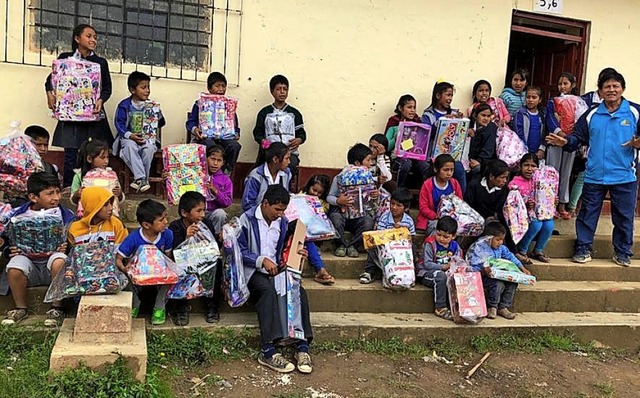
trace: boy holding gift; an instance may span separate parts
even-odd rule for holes
[[[1,324],[10,325],[20,322],[27,317],[27,286],[48,285],[51,281],[51,275],[57,274],[64,266],[66,258],[67,243],[63,243],[59,246],[55,252],[46,257],[36,256],[28,256],[22,253],[8,235],[3,235],[4,243],[3,256],[9,260],[6,267],[6,275],[13,299],[16,307],[9,311]],[[34,218],[39,217],[39,211],[55,209],[54,213],[60,217],[65,227],[75,219],[75,215],[69,210],[60,205],[60,183],[57,177],[47,172],[39,172],[31,175],[27,182],[27,186],[29,202],[13,210],[9,218],[21,215]],[[45,326],[57,326],[64,317],[64,313],[60,307],[52,306],[50,310],[46,312]],[[7,294],[6,286],[3,286],[2,293]],[[64,237],[60,240],[64,242]]]

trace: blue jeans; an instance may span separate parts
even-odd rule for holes
[[[521,252],[526,253],[529,247],[535,239],[536,243],[534,247],[534,251],[539,252],[543,252],[551,237],[554,227],[554,219],[541,221],[539,220],[529,220],[529,228],[525,235],[517,245],[518,251]]]
[[[454,164],[454,170],[453,177],[457,180],[460,185],[463,194],[463,196],[466,190],[466,172],[461,162],[457,161]]]
[[[484,275],[482,278],[486,293],[486,303],[488,308],[496,308],[500,309],[505,308],[510,308],[513,304],[513,302],[517,288],[517,284],[515,283],[490,278]]]
[[[632,253],[634,218],[637,195],[637,180],[629,183],[612,185],[605,185],[588,183],[584,184],[582,195],[582,205],[576,221],[576,235],[575,250],[576,254],[584,254],[591,251],[595,233],[606,193],[609,192],[611,203],[611,215],[614,226],[612,234],[612,243],[616,254],[632,257]]]

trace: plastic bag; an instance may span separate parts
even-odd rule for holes
[[[499,127],[497,132],[496,145],[496,152],[498,159],[503,160],[510,167],[516,166],[524,155],[529,152],[526,145],[515,132],[505,126],[506,127]]]
[[[306,237],[307,241],[316,241],[334,239],[337,234],[333,225],[325,213],[319,198],[314,196],[301,194],[299,195],[292,195],[288,206],[284,214],[290,222],[299,219],[304,223],[307,229]]]
[[[198,100],[199,114],[199,126],[204,137],[222,140],[230,140],[235,139],[236,135],[235,117],[238,100],[230,97],[205,93],[201,93]]]
[[[529,229],[529,220],[527,208],[523,198],[519,190],[514,189],[509,192],[503,208],[503,214],[511,233],[514,242],[519,243]]]
[[[481,274],[472,270],[464,260],[455,257],[450,260],[450,267],[447,273],[447,284],[449,299],[454,320],[455,323],[466,323],[477,324],[481,319],[487,315],[487,311]]]
[[[19,121],[12,121],[7,134],[0,139],[0,191],[4,192],[5,196],[10,197],[26,196],[27,190],[26,182],[30,175],[44,170],[42,161],[34,144],[31,138],[21,133]]]
[[[0,234],[4,231],[10,222],[10,216],[13,210],[13,209],[10,204],[4,203],[6,204],[0,204]]]
[[[534,208],[535,214],[538,220],[552,220],[555,214],[559,179],[559,175],[555,168],[548,166],[542,166],[535,170],[532,177],[534,185]]]
[[[338,177],[338,187],[341,194],[345,194],[354,198],[354,203],[346,208],[346,218],[351,219],[360,218],[367,215],[371,215],[373,210],[373,204],[376,200],[371,197],[371,193],[375,190],[375,183],[372,175],[368,167],[362,166],[346,166]]]
[[[468,204],[454,194],[449,194],[451,195],[442,196],[440,202],[438,210],[438,219],[444,216],[449,216],[453,218],[457,221],[458,225],[457,235],[462,236],[478,236],[483,232],[484,226],[484,218]]]
[[[240,226],[237,218],[233,218],[230,222],[224,225],[222,230],[223,236],[224,266],[222,274],[223,275],[222,286],[228,304],[232,307],[238,307],[244,304],[249,298],[249,292],[245,278],[241,251],[237,239],[240,233]]]
[[[206,146],[197,144],[176,144],[167,146],[163,150],[163,160],[164,168],[169,174],[166,184],[168,200],[170,204],[178,204],[180,198],[185,192],[192,191],[199,192],[206,196],[208,190],[204,188],[207,178]]]
[[[523,273],[517,265],[506,259],[499,259],[491,258],[485,263],[488,267],[488,276],[492,278],[509,282],[528,285],[534,285],[537,280],[535,276]]]
[[[133,283],[140,286],[157,285],[170,285],[178,282],[179,277],[175,263],[165,255],[154,245],[144,245],[139,247],[132,260],[131,258],[129,275]]]
[[[287,267],[283,271],[276,275],[269,278],[274,287],[277,297],[277,310],[279,315],[281,339],[276,343],[281,346],[289,344],[299,340],[305,340],[305,335],[302,320],[302,311],[300,290],[302,277],[301,272],[292,269]]]
[[[487,261],[495,256],[493,249],[491,247],[490,242],[493,236],[483,236],[471,245],[467,251],[465,259],[471,266],[477,269],[485,267]]]
[[[167,294],[167,298],[172,299],[183,299],[188,300],[203,296],[205,295],[205,292],[198,276],[194,274],[188,274],[182,278],[174,285],[170,289]]]
[[[385,212],[389,211],[390,207],[390,200],[391,194],[385,189],[381,187],[379,190],[379,196],[377,201],[374,205],[374,220],[378,220]]]
[[[575,124],[582,114],[588,110],[588,107],[586,103],[581,97],[574,95],[562,95],[553,99],[555,110],[555,116],[559,122],[560,128],[566,135],[572,134],[575,127]]]
[[[82,187],[102,187],[111,192],[117,187],[120,187],[119,181],[116,172],[109,167],[104,169],[100,168],[93,168],[86,173],[82,180]],[[113,206],[113,215],[119,216],[120,210],[119,201],[117,197],[114,197]],[[77,207],[77,214],[78,218],[83,218],[84,210],[81,201],[79,201]]]
[[[45,296],[44,302],[58,301],[67,298],[82,295],[115,294],[122,290],[128,283],[127,277],[121,272],[117,268],[112,244],[106,241],[97,241],[84,244],[75,245],[67,259],[64,267],[53,280]]]
[[[66,233],[60,209],[59,207],[35,212],[30,211],[16,216],[11,217],[9,228],[9,234],[11,242],[15,246],[25,255],[30,258],[45,258],[56,252],[61,245],[66,242]]]
[[[61,121],[95,121],[105,117],[103,113],[94,113],[95,105],[100,98],[101,86],[101,69],[100,64],[74,57],[53,60],[52,66],[52,84],[56,99],[56,107],[53,113],[54,117]]]
[[[178,268],[185,273],[195,274],[200,275],[215,267],[220,255],[220,251],[212,233],[204,223],[198,222],[198,232],[193,236],[187,239],[175,249],[173,251],[175,261]]]

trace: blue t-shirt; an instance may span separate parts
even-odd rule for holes
[[[128,258],[135,254],[139,247],[145,245],[155,245],[160,251],[165,252],[172,250],[173,236],[173,232],[169,229],[166,230],[158,235],[157,239],[153,242],[149,241],[142,233],[142,229],[140,228],[128,235],[120,245],[118,249],[118,254],[122,255],[124,258]]]
[[[452,257],[459,251],[459,247],[458,243],[454,240],[449,243],[449,247],[445,247],[441,245],[436,241],[434,242],[435,244],[436,250],[434,254],[435,257],[434,262],[441,265],[444,265],[449,263]]]
[[[437,210],[439,207],[440,198],[445,195],[448,195],[453,193],[454,191],[451,183],[447,181],[447,186],[443,189],[439,188],[436,181],[435,177],[431,177],[433,178],[433,186],[432,197],[434,205],[434,208]]]
[[[542,123],[540,115],[540,112],[533,114],[529,112],[530,127],[529,128],[529,134],[527,138],[527,146],[530,152],[539,148],[541,141],[541,135]]]

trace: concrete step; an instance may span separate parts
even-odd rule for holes
[[[558,219],[555,220],[555,229],[562,235],[568,235],[575,236],[575,225],[576,219],[575,217],[568,220]],[[610,215],[601,215],[599,219],[598,225],[596,231],[596,235],[606,235],[611,236],[613,228],[613,224],[612,219]],[[634,230],[636,234],[640,234],[640,217],[635,217],[634,222]]]

